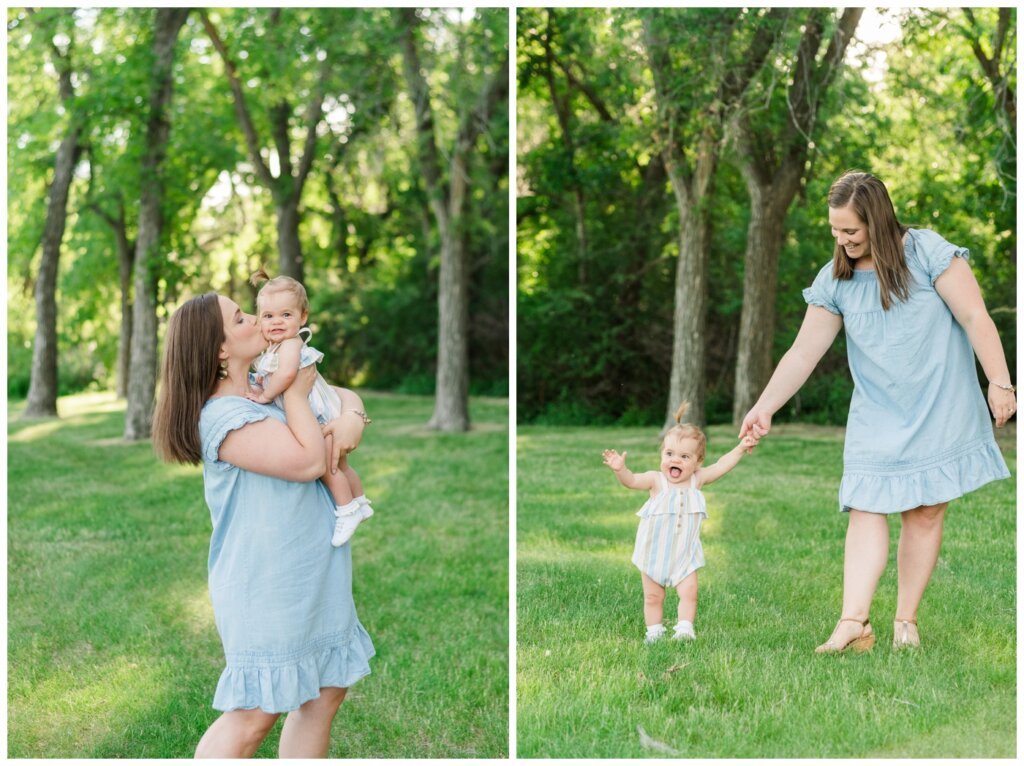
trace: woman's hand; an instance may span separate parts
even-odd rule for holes
[[[332,455],[329,466],[331,473],[336,473],[343,457],[357,448],[360,441],[365,424],[361,416],[354,411],[348,410],[326,424],[321,429],[324,437],[329,438]]]
[[[993,383],[989,383],[988,390],[988,403],[993,416],[995,420],[995,427],[1001,427],[1012,417],[1016,410],[1016,402],[1014,393],[999,387]]]
[[[766,411],[751,410],[743,420],[738,438],[744,439],[748,437],[752,437],[756,444],[761,438],[769,433],[771,426],[772,415]],[[753,449],[750,446],[748,453]]]

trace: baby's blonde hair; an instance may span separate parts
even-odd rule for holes
[[[700,463],[704,460],[706,452],[706,436],[702,430],[693,424],[681,422],[689,408],[689,401],[684,401],[677,410],[675,414],[676,425],[671,427],[664,435],[662,443],[662,449],[667,438],[671,436],[680,439],[688,438],[697,441],[697,462]]]
[[[303,285],[293,278],[286,276],[269,277],[264,268],[261,268],[250,276],[250,283],[255,286],[264,283],[257,294],[256,301],[258,309],[261,297],[266,293],[279,292],[288,292],[292,293],[296,301],[297,308],[307,316],[309,312],[309,303],[306,291]]]

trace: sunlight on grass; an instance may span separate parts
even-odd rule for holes
[[[59,405],[59,412],[62,417],[72,417],[82,413],[107,413],[122,410],[126,405],[126,400],[117,398],[113,392],[93,392],[61,397]]]
[[[31,425],[27,425],[16,432],[9,435],[9,441],[21,443],[37,441],[53,436],[63,425],[62,421],[58,419],[50,419]]]
[[[86,757],[119,726],[142,701],[146,702],[169,691],[165,670],[159,663],[149,664],[138,658],[121,656],[96,665],[95,658],[83,657],[80,661],[58,669],[45,681],[36,685],[24,704],[11,707],[9,727],[19,733],[19,740],[33,743],[28,752],[48,753],[63,752],[70,756]],[[23,758],[26,751],[22,745]]]

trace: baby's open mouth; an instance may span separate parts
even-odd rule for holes
[[[679,478],[681,475],[681,469],[677,467],[669,467],[669,473],[672,478]]]

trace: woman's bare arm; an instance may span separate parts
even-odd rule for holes
[[[287,424],[271,418],[249,424],[229,433],[220,446],[219,458],[223,461],[252,472],[292,481],[312,481],[325,473],[326,463],[320,427],[309,405],[308,398],[316,372],[314,365],[298,371],[294,384],[284,391],[284,401]]]

